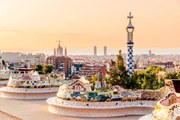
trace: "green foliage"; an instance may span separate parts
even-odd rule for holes
[[[165,78],[168,79],[176,79],[180,78],[180,71],[179,73],[175,72],[170,72],[172,73],[166,73]]]
[[[95,81],[99,80],[98,79],[98,74],[95,74],[94,76],[89,79],[90,83],[96,84],[95,83]]]
[[[95,89],[95,85],[91,85],[91,90],[93,91]]]
[[[161,71],[165,70],[157,66],[151,66],[147,68],[147,69],[140,72],[135,72],[131,77],[131,82],[132,80],[134,85],[133,88],[138,89],[158,89],[164,86],[165,82],[164,84],[164,80],[162,77],[159,81],[157,74],[158,74],[160,70]]]
[[[53,69],[53,65],[49,64],[44,64],[43,66],[43,70],[45,74],[51,73]]]
[[[108,87],[102,87],[97,90],[103,91],[107,91],[108,89]]]
[[[39,64],[34,66],[34,71],[36,71],[40,74],[44,74],[43,67],[44,66]]]
[[[145,71],[146,73],[157,74],[160,72],[158,71],[164,71],[164,69],[158,66],[149,66]]]
[[[50,77],[55,78],[55,79],[59,77],[55,74],[50,74]]]
[[[35,65],[34,68],[35,71],[42,71],[43,69],[43,65],[37,64],[39,65]]]
[[[46,74],[42,71],[38,71],[39,74]]]
[[[98,79],[98,74],[96,74],[88,80],[90,81],[88,82],[92,83],[91,88],[93,91],[95,87],[95,83]],[[107,85],[108,84],[107,79],[108,78],[103,77],[102,81],[106,81]],[[101,88],[99,89],[103,89],[105,88]]]
[[[140,72],[135,72],[129,77],[127,73],[126,67],[124,65],[124,61],[121,54],[121,51],[120,51],[118,56],[117,57],[117,61],[111,61],[111,66],[109,71],[108,72],[109,76],[110,76],[108,80],[106,81],[112,85],[119,85],[125,88],[130,89],[158,89],[164,86],[164,79],[162,79],[158,80],[158,76],[156,75],[160,72],[158,71],[164,71],[164,69],[160,67],[156,66],[151,66],[147,68],[147,69]]]
[[[125,87],[123,88],[127,88],[128,87],[130,82],[126,81],[128,80],[128,73],[124,64],[124,61],[122,56],[121,51],[119,51],[119,55],[117,55],[117,60],[116,62],[112,60],[111,61],[110,66],[111,64],[110,70],[106,73],[108,73],[110,77],[109,76],[108,83],[110,83],[112,85],[119,85]]]
[[[177,74],[178,79],[180,79],[180,70]]]
[[[138,77],[138,75],[135,71],[134,75],[133,73],[132,76],[125,81],[126,83],[126,88],[133,89],[137,89],[138,87],[137,81]]]
[[[34,71],[36,71],[40,74],[44,74],[51,73],[53,69],[53,65],[49,65],[47,64],[41,65],[39,64],[34,66]]]
[[[165,86],[165,83],[163,78],[161,78],[159,84],[158,88],[162,88],[160,87]]]

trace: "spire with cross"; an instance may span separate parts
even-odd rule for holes
[[[131,15],[131,12],[129,12],[129,16],[126,17],[129,19],[129,23],[131,23],[131,19],[134,17]]]
[[[134,26],[132,25],[132,21],[130,20],[134,17],[130,14],[132,13],[130,12],[128,17],[127,18],[129,19],[129,23],[126,29],[127,31],[127,46],[128,50],[127,61],[127,66],[128,74],[131,76],[133,74],[134,70],[134,66],[133,53],[133,47],[134,43],[133,40],[133,36]]]
[[[128,28],[134,28],[134,26],[132,24],[131,19],[133,19],[133,15],[132,17],[131,12],[129,12],[129,16],[126,17],[129,19],[129,23],[127,27]]]

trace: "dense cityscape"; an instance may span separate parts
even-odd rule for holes
[[[121,50],[115,55],[108,55],[108,49],[105,45],[103,49],[105,55],[97,55],[97,47],[93,46],[93,55],[68,55],[68,49],[60,45],[61,41],[60,40],[56,48],[54,48],[54,55],[47,55],[44,53],[38,53],[34,54],[30,53],[26,54],[18,52],[1,52],[0,57],[0,67],[1,71],[0,78],[0,86],[7,86],[0,89],[2,98],[17,99],[47,99],[46,101],[49,105],[49,112],[62,115],[84,117],[106,117],[121,116],[128,115],[127,119],[136,119],[132,115],[147,115],[139,119],[153,118],[154,120],[158,120],[157,117],[172,119],[174,115],[177,120],[179,119],[179,107],[177,106],[179,97],[176,96],[176,93],[169,93],[171,91],[179,91],[179,80],[174,83],[174,79],[180,79],[180,54],[160,55],[153,53],[150,49],[147,54],[133,55],[133,44],[134,46],[133,35],[134,27],[131,21],[133,17],[129,12],[129,24],[127,27],[128,40],[127,44],[128,52],[123,54]],[[90,110],[89,105],[94,106],[98,101],[99,103],[98,107],[102,107],[99,109],[100,115],[95,112],[90,113],[93,115],[87,115],[85,111],[78,112],[76,109],[69,107],[69,105],[82,109]],[[175,105],[175,109],[170,113],[164,112],[160,115],[159,112],[163,111],[163,107],[159,110],[158,106],[163,105],[171,105],[171,104]],[[118,104],[123,107],[129,105],[129,101],[132,102],[129,108],[137,104],[137,111],[134,113],[128,108],[124,111]],[[106,115],[109,109],[116,106],[116,108],[112,115]],[[162,102],[157,103],[152,115],[146,113],[150,113],[155,104],[154,104],[158,99]],[[5,119],[11,117],[11,115],[1,113]],[[149,106],[147,110],[142,110],[142,105]],[[57,98],[50,96],[54,96],[54,92],[57,92]],[[163,98],[168,92],[169,98]],[[60,108],[65,105],[67,110]],[[169,99],[172,99],[172,102],[165,102]],[[92,109],[97,111],[97,106]],[[103,110],[106,105],[107,111]],[[111,102],[110,106],[107,106],[108,103]],[[139,103],[135,103],[137,101],[142,101]],[[117,113],[116,109],[121,111]],[[79,103],[74,102],[72,101],[79,101]],[[16,119],[15,115],[12,119]],[[78,103],[81,106],[77,106]]]
[[[161,49],[170,50],[167,48],[177,48],[179,51],[178,38],[178,30],[177,9],[176,2],[165,1],[165,3],[172,8],[175,13],[163,6],[161,11],[159,7],[162,3],[151,1],[148,5],[153,6],[153,8],[146,6],[144,1],[138,2],[132,2],[133,6],[129,2],[117,1],[112,2],[103,0],[95,1],[71,1],[70,3],[66,1],[44,1],[39,0],[35,1],[17,1],[12,4],[4,1],[2,6],[0,3],[0,17],[5,18],[0,21],[0,38],[1,42],[0,55],[0,120],[37,120],[41,119],[46,120],[57,120],[61,119],[66,120],[180,120],[180,56],[179,52],[173,53],[173,51],[163,54],[159,54],[153,47]],[[123,10],[121,17],[117,16],[119,8]],[[53,51],[37,52],[40,50],[49,48]],[[82,51],[91,45],[91,51]],[[75,48],[81,50],[81,52],[75,51],[68,52]],[[112,49],[118,50],[112,54]],[[146,48],[147,54],[142,50]],[[133,8],[131,13],[128,8]],[[139,5],[139,8],[133,7]],[[136,53],[140,49],[139,54]]]
[[[33,53],[26,54],[18,52],[1,52],[0,56],[1,60],[1,69],[3,68],[2,59],[5,63],[7,67],[8,65],[10,69],[14,69],[23,68],[25,65],[29,68],[34,68],[35,65],[42,64],[40,65],[47,64],[52,64],[54,65],[54,69],[57,70],[58,68],[57,66],[60,64],[64,64],[63,68],[67,68],[69,69],[59,70],[59,72],[67,73],[66,74],[66,79],[68,76],[75,75],[82,75],[87,77],[91,77],[97,73],[98,73],[100,68],[103,67],[107,70],[109,70],[111,60],[115,60],[117,59],[117,55],[108,55],[107,52],[107,47],[105,47],[104,52],[106,54],[97,56],[97,50],[92,48],[92,52],[94,49],[94,55],[69,55],[67,54],[68,50],[64,50],[67,52],[58,51],[59,49],[63,50],[63,47],[58,45],[57,51],[56,50],[55,48],[54,55],[48,56],[44,53],[31,54]],[[159,66],[166,69],[167,72],[175,72],[179,71],[180,67],[180,55],[178,54],[173,54],[157,55],[150,50],[149,49],[149,53],[140,55],[135,55],[134,57],[135,71],[140,71],[146,69],[147,67],[155,65],[155,66]],[[84,74],[84,69],[88,69],[89,71],[88,70],[89,75]],[[126,55],[125,53],[121,54],[123,55],[124,60],[126,60]],[[97,69],[97,71],[94,71],[90,69]],[[71,66],[67,66],[68,63]],[[62,54],[57,54],[60,52]],[[54,60],[56,61],[52,61],[52,59]]]

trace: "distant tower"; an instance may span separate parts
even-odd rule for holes
[[[98,47],[94,46],[94,56],[97,56],[97,48]]]
[[[57,50],[57,56],[63,56],[63,47],[61,47],[60,42],[62,41],[57,41],[59,42]]]
[[[129,23],[126,29],[127,31],[127,42],[128,54],[127,58],[128,62],[127,60],[128,63],[127,66],[128,64],[127,68],[128,66],[127,71],[128,69],[128,74],[131,76],[132,75],[134,71],[134,67],[133,54],[133,47],[134,43],[133,40],[133,36],[134,26],[132,24],[131,20],[133,17],[132,15],[131,17],[131,12],[130,12],[128,17],[127,18],[129,19]]]
[[[0,53],[0,68],[1,70],[3,66],[2,62],[2,59],[1,50]]]
[[[104,46],[104,56],[107,56],[107,46]]]
[[[152,51],[150,49],[149,51],[149,56],[153,55],[152,54]]]
[[[67,48],[65,46],[65,55],[67,58]]]
[[[56,48],[54,48],[54,56],[56,56]]]

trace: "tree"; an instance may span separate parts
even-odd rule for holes
[[[120,50],[118,55],[117,56],[117,60],[116,62],[112,60],[111,61],[110,66],[111,64],[110,70],[106,73],[108,73],[110,77],[109,76],[109,80],[108,82],[112,85],[119,85],[125,88],[127,88],[129,83],[128,81],[127,83],[128,77],[128,73],[124,64],[124,62],[121,52],[121,50]]]
[[[141,85],[141,89],[147,89],[148,88],[147,83],[146,77],[145,79],[144,77],[143,82]]]
[[[180,79],[180,70],[177,74],[178,79]]]
[[[43,72],[46,74],[51,73],[53,69],[54,66],[50,64],[44,64],[43,67]]]
[[[159,71],[165,70],[157,66],[151,66],[147,68],[147,69],[140,72],[137,72],[133,73],[130,79],[131,79],[131,88],[140,89],[158,89],[164,86],[164,80],[162,77],[159,81],[158,78],[157,74],[159,73]]]
[[[43,66],[39,64],[37,65],[35,65],[34,68],[35,71],[42,71],[43,70]]]
[[[94,76],[89,79],[90,83],[96,84],[95,83],[98,79],[98,74],[95,74]]]
[[[34,66],[34,71],[36,71],[40,74],[44,74],[43,67],[44,66],[39,64]]]
[[[143,81],[142,82],[140,78],[139,80],[139,74],[136,72],[134,72],[128,80],[128,84],[127,82],[128,88],[133,89],[139,89],[142,87],[140,87]]]
[[[158,89],[164,86],[164,79],[160,79],[160,81],[159,82],[157,74],[158,76],[159,71],[164,71],[164,69],[160,67],[156,66],[149,66],[147,69],[140,72],[135,72],[130,76],[128,76],[128,70],[127,72],[126,68],[124,64],[124,61],[122,56],[121,51],[119,51],[119,55],[117,55],[117,60],[116,62],[112,60],[111,60],[109,72],[108,70],[107,72],[109,75],[110,76],[107,81],[112,85],[119,85],[125,88],[130,89]]]
[[[159,89],[164,86],[165,86],[165,82],[163,78],[161,78],[159,84],[158,89]]]
[[[161,71],[164,71],[164,69],[158,66],[150,66],[144,71],[147,73],[158,74],[160,70]]]
[[[166,79],[178,79],[179,76],[177,72],[170,72],[172,73],[167,73],[165,76]]]

